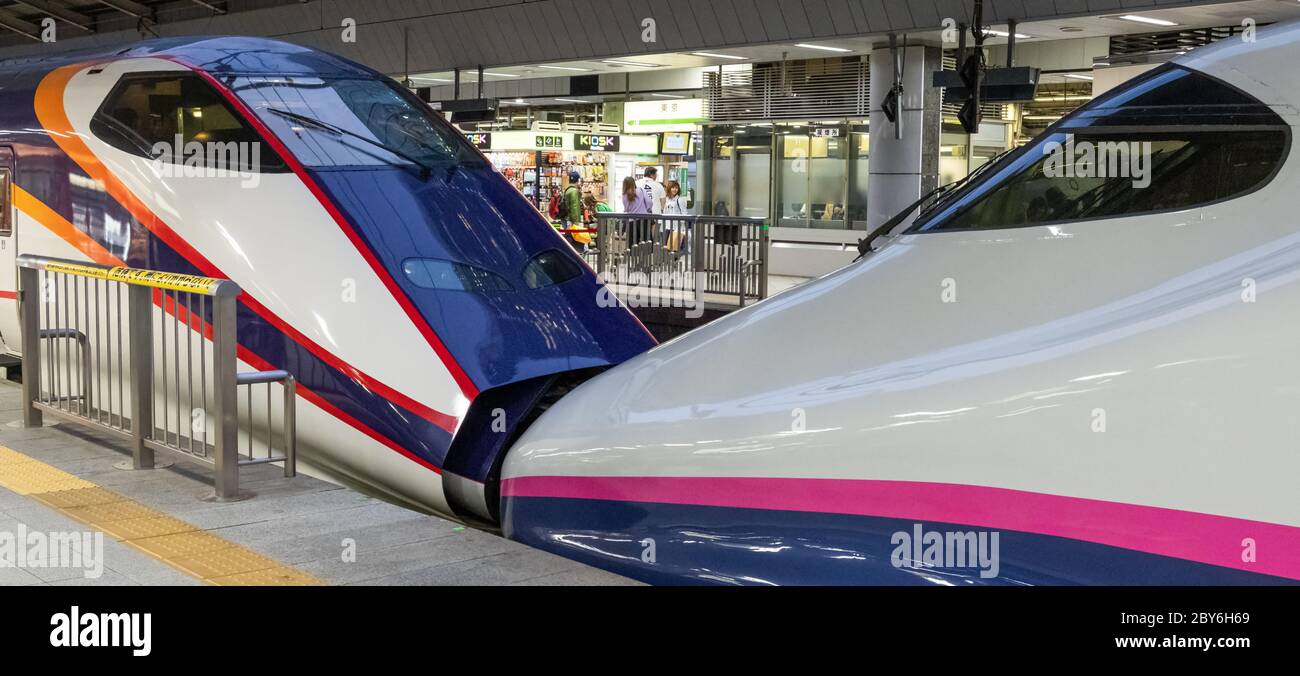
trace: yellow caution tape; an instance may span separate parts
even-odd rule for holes
[[[43,266],[46,271],[80,276],[177,291],[199,293],[210,295],[215,293],[217,286],[222,280],[206,277],[125,267],[102,268],[80,264],[56,262],[48,262]]]

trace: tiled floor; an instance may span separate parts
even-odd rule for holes
[[[240,485],[257,493],[254,499],[235,503],[209,503],[200,499],[211,490],[211,478],[204,467],[181,462],[168,469],[140,472],[117,470],[113,464],[129,457],[127,449],[113,440],[65,423],[34,430],[20,427],[19,388],[0,380],[0,445],[193,525],[197,528],[330,584],[397,585],[460,585],[551,584],[574,585],[632,584],[630,580],[435,517],[419,514],[308,476],[285,479],[278,468],[262,465],[243,469]],[[102,576],[90,579],[81,568],[0,568],[0,585],[131,584],[170,585],[202,584],[198,579],[105,534]],[[34,499],[0,487],[0,534],[19,531],[84,532],[89,527]],[[355,561],[345,560],[345,549],[355,552]]]

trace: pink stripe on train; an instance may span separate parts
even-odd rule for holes
[[[902,481],[817,479],[697,477],[561,477],[539,476],[503,480],[502,497],[547,497],[847,514],[958,524],[1063,537],[1269,575],[1300,579],[1300,527],[1179,510],[982,486]],[[1243,562],[1243,539],[1254,540],[1256,562]]]

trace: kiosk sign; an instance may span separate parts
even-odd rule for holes
[[[583,150],[599,151],[610,152],[618,152],[620,146],[619,141],[619,136],[613,135],[579,134],[574,136],[574,149]]]

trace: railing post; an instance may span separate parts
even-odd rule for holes
[[[749,267],[746,262],[742,257],[738,257],[737,262],[740,271],[738,289],[739,287],[739,308],[742,309],[746,306],[747,284],[747,277],[749,273]]]
[[[693,272],[698,273],[705,271],[704,263],[705,241],[702,228],[700,227],[699,216],[697,215],[691,218],[689,228],[690,226],[693,252],[692,254]]]
[[[154,450],[147,445],[153,436],[153,338],[152,334],[153,318],[153,288],[131,285],[128,289],[128,347],[130,355],[131,429],[133,440],[132,467],[138,470],[155,468]]]
[[[284,402],[284,429],[286,444],[285,452],[284,473],[285,477],[290,478],[296,476],[296,379],[290,374],[283,382]]]
[[[609,231],[609,219],[597,216],[596,226],[597,228],[597,256],[596,273],[603,278],[607,271],[609,252],[612,237]]]
[[[39,317],[40,305],[43,299],[39,281],[39,271],[32,267],[19,267],[19,274],[21,339],[23,352],[22,367],[23,422],[25,427],[40,427],[43,423],[42,412],[33,405],[40,396],[41,388],[41,351]]]
[[[213,295],[213,377],[214,389],[213,422],[215,426],[215,496],[217,500],[239,500],[238,477],[239,466],[238,449],[236,327],[237,287],[229,283],[222,283]]]
[[[760,300],[768,298],[769,288],[769,281],[770,269],[769,265],[771,244],[770,239],[770,229],[767,223],[765,222],[760,225],[760,252],[759,285],[758,296]]]

